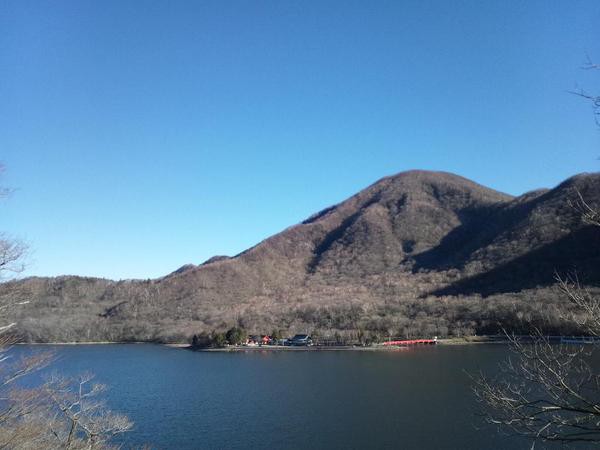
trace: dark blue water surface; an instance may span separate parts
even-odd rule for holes
[[[123,438],[125,447],[147,443],[162,449],[351,449],[379,448],[384,449],[488,449],[529,448],[527,443],[498,434],[494,428],[485,427],[475,413],[478,406],[471,391],[471,382],[466,372],[475,373],[481,369],[493,374],[508,352],[504,346],[481,345],[424,347],[395,352],[315,351],[276,352],[272,351],[224,352],[197,352],[152,345],[78,345],[50,347],[58,356],[52,368],[68,376],[90,371],[96,374],[96,380],[111,386],[106,396],[111,409],[127,414],[135,423],[135,428]],[[30,351],[27,346],[18,351]]]

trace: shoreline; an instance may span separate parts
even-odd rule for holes
[[[187,343],[166,343],[143,341],[134,341],[136,342],[128,341],[124,342],[108,341],[75,341],[73,342],[18,342],[12,345],[42,346],[65,346],[88,345],[157,345],[178,348],[186,348],[191,346]]]
[[[142,341],[128,341],[124,342],[104,341],[91,341],[53,342],[19,342],[14,345],[49,346],[101,345],[124,345],[128,344],[141,345],[158,345],[173,348],[186,349],[203,352],[228,352],[251,351],[395,351],[415,347],[427,347],[439,345],[446,346],[479,345],[485,344],[506,345],[510,342],[506,338],[495,336],[473,336],[475,337],[438,339],[435,345],[384,346],[383,343],[367,346],[350,345],[330,346],[295,346],[263,345],[249,346],[245,345],[229,346],[217,348],[199,348],[195,349],[188,343],[166,343]]]
[[[386,346],[382,344],[383,343],[369,346],[356,346],[352,345],[342,346],[285,346],[267,345],[247,346],[243,345],[220,347],[222,348],[192,348],[189,344],[186,348],[192,351],[205,352],[241,352],[264,351],[385,351],[401,351],[413,348],[417,348],[443,346],[493,345],[509,345],[509,340],[501,340],[496,337],[480,337],[474,340],[460,338],[438,339],[436,344],[423,344],[400,346]]]

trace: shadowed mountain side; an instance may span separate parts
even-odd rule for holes
[[[409,259],[414,263],[412,269],[413,273],[423,270],[435,270],[456,268],[462,270],[472,254],[481,247],[481,243],[491,243],[495,236],[501,233],[503,224],[496,219],[505,204],[500,204],[462,212],[461,223],[445,235],[438,245],[423,252],[414,255]]]
[[[455,268],[471,275],[492,269],[566,235],[581,226],[580,212],[570,204],[578,198],[578,192],[592,203],[600,197],[600,179],[598,175],[583,174],[568,179],[552,190],[535,191],[516,198],[509,203],[473,211],[471,219],[464,222],[446,235],[438,246],[414,256],[413,273],[422,269],[435,270]]]
[[[462,295],[479,294],[483,296],[512,292],[518,292],[523,290],[554,285],[556,273],[562,276],[576,274],[579,279],[587,285],[600,286],[600,228],[593,226],[588,226],[572,233],[556,241],[541,247],[487,272],[458,281],[444,288],[433,291],[430,295],[442,296],[447,295]]]

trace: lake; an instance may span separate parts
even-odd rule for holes
[[[503,345],[431,346],[386,352],[335,351],[284,352],[264,351],[232,352],[197,352],[155,345],[84,345],[51,347],[57,354],[57,361],[51,368],[69,376],[88,371],[96,373],[96,380],[111,386],[106,396],[111,409],[127,414],[135,423],[134,430],[125,435],[122,441],[125,447],[147,443],[162,449],[371,449],[484,449],[530,448],[527,443],[498,433],[476,416],[477,404],[472,393],[468,374],[483,370],[490,374],[497,372],[497,364],[507,356],[509,350]],[[35,351],[43,347],[22,346],[17,351]]]

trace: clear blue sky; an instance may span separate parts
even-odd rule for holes
[[[162,276],[185,263],[199,263],[215,254],[234,254],[332,204],[337,203],[385,175],[415,168],[451,171],[510,194],[553,185],[578,172],[599,170],[600,129],[594,125],[591,106],[566,91],[580,87],[600,93],[600,73],[580,69],[587,55],[600,61],[600,2],[595,1],[171,1],[56,1],[0,0],[0,160],[8,167],[2,182],[18,190],[0,206],[0,228],[29,242],[32,250],[28,275],[78,274],[117,278]]]

